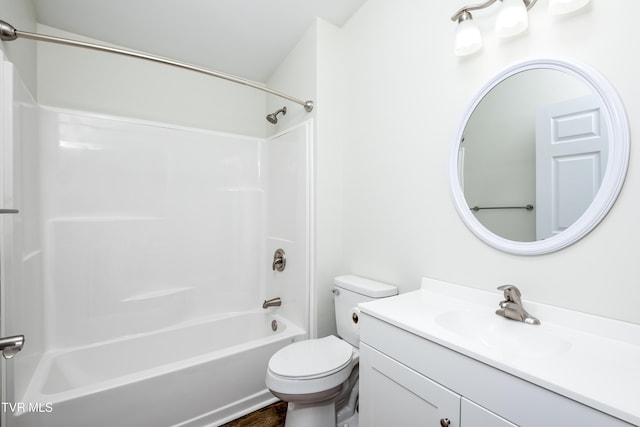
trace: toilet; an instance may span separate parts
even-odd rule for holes
[[[335,277],[333,290],[337,331],[337,337],[333,336],[296,342],[284,347],[273,355],[269,361],[266,376],[266,385],[274,396],[288,403],[285,427],[358,427],[358,380],[359,344],[358,311],[356,306],[361,303],[398,294],[397,287],[352,275]]]

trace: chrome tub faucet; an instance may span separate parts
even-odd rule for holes
[[[532,316],[523,308],[521,298],[521,293],[517,287],[512,285],[504,285],[497,288],[499,290],[503,291],[505,300],[500,302],[500,309],[496,310],[496,314],[512,320],[520,321],[525,323],[538,325],[541,322],[536,318]]]
[[[268,309],[266,308],[277,306],[281,306],[282,304],[281,298],[277,297],[272,299],[266,300],[264,301],[262,307],[264,309]]]

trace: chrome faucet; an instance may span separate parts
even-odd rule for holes
[[[505,318],[519,321],[530,324],[540,324],[540,321],[536,318],[532,316],[523,308],[521,298],[521,293],[517,287],[512,285],[504,285],[497,288],[499,290],[503,291],[505,300],[499,303],[500,309],[496,310],[496,314],[505,317]]]
[[[272,299],[266,300],[264,301],[262,307],[263,309],[267,309],[269,307],[277,306],[281,306],[282,304],[281,298],[277,297]]]

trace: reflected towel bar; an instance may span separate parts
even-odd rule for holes
[[[535,208],[532,204],[528,204],[525,206],[517,206],[495,207],[484,207],[474,206],[469,209],[475,212],[476,212],[480,210],[487,210],[508,209],[526,209],[527,211],[531,211]]]

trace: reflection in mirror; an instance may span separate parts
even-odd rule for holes
[[[474,212],[479,222],[497,235],[513,241],[533,241],[547,238],[565,229],[581,216],[595,197],[606,163],[606,127],[601,120],[599,100],[583,82],[562,71],[547,69],[534,69],[520,72],[503,81],[491,90],[476,107],[466,125],[460,151],[463,181],[464,196],[470,208],[478,207]],[[549,187],[553,185],[569,187],[554,200]],[[556,142],[562,146],[555,153],[545,155]],[[555,211],[561,218],[560,224],[550,220]],[[553,181],[562,177],[562,183]],[[541,157],[541,162],[536,162],[536,157]]]
[[[560,249],[583,237],[602,220],[616,199],[624,180],[628,162],[629,140],[628,124],[621,101],[609,83],[592,68],[564,61],[547,59],[527,61],[509,68],[492,79],[477,95],[464,114],[453,144],[450,159],[450,187],[456,208],[466,225],[483,241],[505,252],[526,255],[542,254]]]

